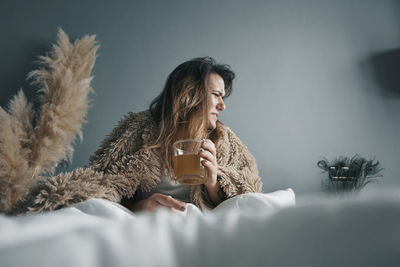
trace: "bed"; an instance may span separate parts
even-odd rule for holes
[[[0,266],[86,266],[225,266],[399,266],[400,244],[400,188],[346,197],[329,197],[325,195],[315,195],[296,199],[292,188],[268,193],[254,193],[237,196],[224,202],[211,212],[203,213],[190,203],[184,213],[161,209],[154,212],[133,213],[116,203],[100,199],[91,199],[68,208],[41,214],[17,216],[0,215]]]

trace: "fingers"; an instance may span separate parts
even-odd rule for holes
[[[206,169],[208,178],[216,176],[218,167],[217,165],[207,160],[202,160],[201,163]]]
[[[204,139],[202,143],[202,149],[200,153],[200,155],[204,160],[201,161],[201,164],[206,168],[207,172],[207,178],[206,185],[209,184],[214,185],[217,181],[217,176],[218,164],[216,158],[216,150],[215,145],[212,141],[208,139]]]
[[[181,211],[185,211],[186,207],[185,203],[172,198],[173,197],[169,196],[163,194],[157,193],[155,193],[146,199],[137,202],[132,206],[132,210],[135,211],[151,211],[155,210],[161,206],[164,206],[171,209],[175,209]]]
[[[207,171],[207,177],[209,177],[215,173],[216,173],[216,169],[218,168],[209,161],[207,160],[202,160],[201,163],[206,169]]]
[[[169,196],[162,194],[154,194],[158,196],[156,196],[156,200],[159,204],[164,206],[182,211],[184,211],[186,207],[185,208],[185,203],[181,201],[175,199],[170,196]]]
[[[200,156],[204,159],[208,161],[213,165],[216,167],[218,167],[217,161],[216,158],[216,149],[214,144],[211,140],[207,139],[203,139],[202,145],[200,153]]]
[[[203,150],[201,150],[200,153],[201,158],[202,158],[208,161],[213,163],[215,166],[216,162],[216,159],[214,155],[209,151]]]
[[[201,146],[204,150],[209,151],[215,158],[216,154],[216,150],[215,145],[211,140],[207,139],[203,139]]]

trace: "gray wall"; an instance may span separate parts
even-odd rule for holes
[[[103,138],[126,112],[144,110],[161,89],[167,76],[179,63],[196,56],[210,55],[222,62],[230,64],[237,73],[234,94],[226,100],[227,108],[221,119],[235,131],[256,158],[266,192],[291,186],[299,195],[320,190],[320,171],[315,164],[322,156],[331,159],[340,155],[352,156],[356,153],[369,158],[376,157],[385,167],[385,177],[378,186],[400,184],[399,140],[400,132],[400,1],[391,0],[289,1],[54,1],[20,1],[2,0],[0,4],[0,44],[0,88],[1,92],[0,105],[4,107],[21,86],[31,99],[35,99],[35,91],[25,80],[25,75],[36,66],[32,63],[37,56],[46,52],[56,37],[57,28],[62,27],[73,39],[89,33],[96,34],[101,47],[94,71],[93,87],[96,91],[84,130],[84,141],[77,144],[72,165],[58,170],[70,170],[88,163],[88,158],[96,149]]]

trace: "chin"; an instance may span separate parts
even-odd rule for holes
[[[216,122],[209,122],[208,130],[209,129],[210,130],[214,130],[216,127]]]

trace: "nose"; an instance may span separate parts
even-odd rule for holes
[[[220,98],[218,103],[217,105],[217,109],[220,111],[224,111],[226,107],[226,106],[222,98]]]

